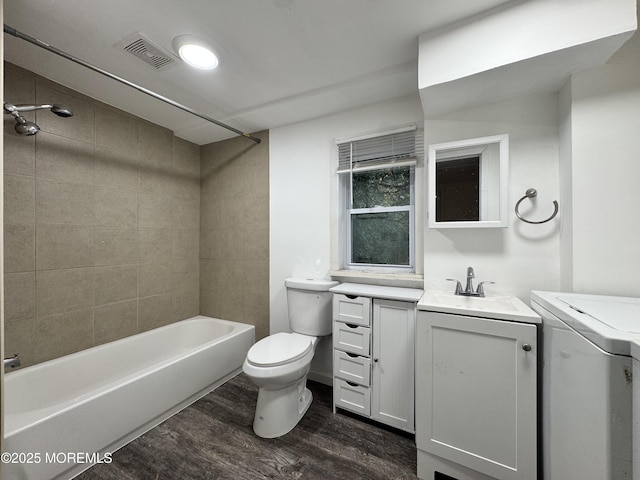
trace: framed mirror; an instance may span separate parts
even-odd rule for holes
[[[428,223],[430,228],[482,228],[507,226],[507,198],[509,153],[508,134],[499,135],[430,145],[428,149]]]

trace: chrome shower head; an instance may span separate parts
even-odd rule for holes
[[[33,122],[27,120],[22,116],[20,115],[15,117],[16,121],[15,130],[18,134],[23,135],[29,136],[37,134],[40,130],[39,126]]]
[[[61,117],[67,118],[73,116],[73,113],[67,106],[58,104],[53,104],[51,107],[51,111],[55,114]]]
[[[13,105],[9,104],[5,104],[5,111],[12,112],[22,112],[33,111],[41,109],[50,109],[54,113],[59,116],[64,117],[69,117],[74,116],[72,112],[67,106],[59,104],[44,104],[40,105],[24,104]]]
[[[59,104],[27,105],[15,105],[5,102],[3,108],[5,114],[10,114],[15,118],[16,122],[15,128],[16,132],[22,135],[36,135],[41,130],[36,123],[26,120],[21,114],[21,112],[31,111],[48,108],[55,114],[61,117],[66,118],[73,116],[72,112],[68,107]]]

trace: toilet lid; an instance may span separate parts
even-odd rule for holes
[[[311,337],[294,333],[287,333],[283,332],[271,335],[259,341],[250,348],[247,355],[247,360],[252,364],[258,366],[276,366],[291,362],[303,356],[312,349],[312,344]]]

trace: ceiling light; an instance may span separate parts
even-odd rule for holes
[[[177,37],[173,41],[173,47],[183,61],[189,65],[201,69],[213,69],[217,67],[219,62],[218,58],[206,42],[199,38],[191,35],[182,35]]]

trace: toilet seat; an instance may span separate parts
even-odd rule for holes
[[[250,348],[247,355],[247,361],[254,366],[263,367],[270,367],[282,365],[292,362],[304,356],[313,349],[312,337],[295,333],[280,332],[269,336],[259,341]]]

